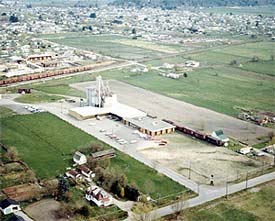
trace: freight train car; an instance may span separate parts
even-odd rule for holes
[[[92,70],[93,69],[102,65],[109,65],[113,63],[113,61],[104,62],[104,64],[100,63],[99,63],[95,65],[88,65],[79,67],[69,68],[58,70],[53,70],[40,73],[38,73],[26,75],[11,77],[6,79],[0,80],[0,86],[4,86],[10,84],[16,83],[24,81],[34,80],[61,75],[74,73]]]
[[[217,146],[222,146],[226,143],[221,140],[215,138],[210,135],[208,135],[204,133],[186,127],[180,126],[176,124],[172,121],[164,119],[162,120],[170,124],[171,124],[177,128],[175,129],[183,133],[199,139],[207,142]]]

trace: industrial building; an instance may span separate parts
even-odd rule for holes
[[[96,84],[94,87],[90,87],[86,88],[87,96],[87,106],[73,108],[69,110],[69,114],[74,117],[80,120],[83,120],[111,114],[122,120],[124,124],[136,128],[141,132],[146,134],[152,136],[160,135],[175,132],[175,126],[161,120],[147,116],[148,115],[144,112],[135,108],[118,102],[116,94],[114,94],[110,91],[109,86],[107,82],[103,82],[101,76],[96,78]]]
[[[146,117],[132,118],[125,118],[123,119],[123,123],[129,126],[131,126],[138,129],[141,132],[151,136],[155,136],[160,135],[167,134],[171,133],[175,131],[175,126],[172,125],[168,123],[158,119],[145,116]]]

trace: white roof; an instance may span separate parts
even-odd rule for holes
[[[122,118],[128,118],[143,117],[147,115],[146,113],[137,109],[124,104],[118,103],[117,103],[111,107],[101,108],[89,106],[83,107],[79,107],[69,110],[75,112],[85,118],[86,118],[92,117],[96,115],[100,115],[109,114],[110,113],[118,116]]]

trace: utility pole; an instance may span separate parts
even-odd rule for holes
[[[191,162],[190,160],[189,167],[189,173],[188,177],[190,180],[191,176]]]
[[[227,176],[226,183],[226,199],[228,199],[228,178]]]
[[[247,171],[246,178],[246,190],[248,187],[248,173]]]

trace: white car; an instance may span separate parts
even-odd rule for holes
[[[137,140],[132,140],[131,139],[130,144],[134,144],[137,143]]]
[[[101,134],[102,133],[107,131],[104,129],[100,129]]]

